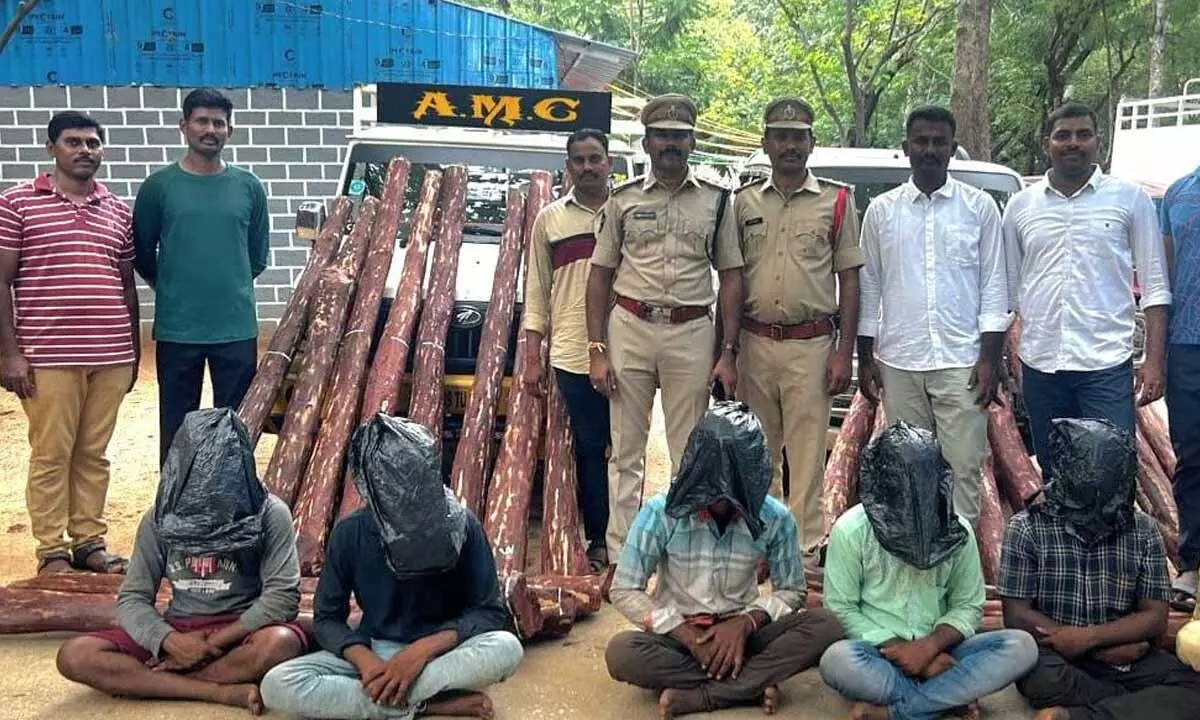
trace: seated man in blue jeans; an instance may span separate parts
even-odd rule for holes
[[[1169,588],[1164,548],[1155,520],[1133,509],[1138,461],[1132,434],[1105,420],[1056,419],[1051,429],[1052,480],[1045,490],[1045,502],[1011,517],[1004,542],[999,583],[1006,625],[1034,633],[1042,647],[1035,668],[1016,684],[1019,690],[1040,713],[1037,720],[1074,720],[1144,718],[1183,720],[1200,716],[1200,676],[1157,645],[1166,630]]]
[[[367,505],[339,522],[332,531],[314,602],[315,635],[323,651],[279,665],[263,679],[261,693],[267,708],[307,717],[409,719],[420,715],[493,716],[492,702],[481,690],[512,675],[524,654],[500,597],[492,552],[477,518],[459,504],[442,483],[440,455],[428,430],[408,420],[379,414],[353,433],[349,462],[356,486]],[[362,611],[362,621],[354,628],[347,624],[352,593]]]
[[[969,525],[952,512],[952,475],[931,432],[899,423],[886,430],[863,454],[859,494],[862,503],[848,510],[831,529],[824,579],[825,604],[840,619],[848,638],[831,646],[819,662],[823,681],[855,702],[851,719],[908,720],[934,719],[950,712],[973,707],[979,698],[1004,688],[1032,668],[1038,656],[1034,639],[1024,631],[1005,630],[975,635],[975,629],[982,616],[985,592],[977,545]]]

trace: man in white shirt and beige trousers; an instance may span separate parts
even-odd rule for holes
[[[913,171],[910,181],[876,198],[867,208],[860,237],[865,261],[861,276],[862,304],[858,350],[860,387],[871,400],[881,395],[888,422],[903,421],[935,432],[954,477],[953,501],[956,512],[973,525],[979,516],[981,465],[987,449],[986,406],[996,398],[1000,354],[1009,320],[1007,284],[999,212],[991,196],[948,176],[948,165],[956,148],[954,116],[944,108],[927,107],[914,110],[907,119],[904,147]]]

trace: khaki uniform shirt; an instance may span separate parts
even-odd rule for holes
[[[615,188],[607,203],[597,216],[595,252],[591,261],[593,265],[616,269],[614,293],[650,304],[668,307],[712,305],[716,300],[712,271],[741,268],[743,261],[737,238],[730,194],[720,228],[715,228],[721,188],[696,178],[690,170],[683,184],[672,193],[650,174],[634,179]]]
[[[577,202],[572,191],[546,207],[539,213],[533,224],[527,265],[522,328],[544,334],[550,329],[550,365],[568,372],[586,374],[589,369],[585,309],[586,291],[591,257],[595,243],[593,229],[596,212]]]
[[[848,190],[839,233],[831,240],[837,195],[842,184],[818,178],[809,172],[804,184],[786,197],[767,177],[737,190],[734,207],[741,251],[745,259],[744,284],[746,295],[744,311],[748,317],[763,323],[794,324],[805,323],[836,313],[838,309],[835,276],[837,272],[862,266],[865,261],[859,243],[859,223],[853,193]]]

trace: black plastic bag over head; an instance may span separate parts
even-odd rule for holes
[[[764,434],[758,419],[745,403],[723,400],[714,404],[701,419],[691,433],[679,470],[672,482],[666,499],[666,513],[672,517],[682,518],[702,510],[722,499],[728,500],[743,518],[753,537],[757,538],[764,529],[760,513],[770,488],[772,469]]]
[[[898,422],[885,430],[863,453],[859,482],[859,497],[878,542],[890,554],[919,569],[927,569],[942,563],[966,541],[967,533],[953,509],[953,476],[936,439],[929,431]]]
[[[1045,502],[1040,509],[1047,514],[1062,519],[1068,532],[1084,542],[1090,544],[1132,527],[1138,463],[1134,435],[1104,419],[1053,419],[1050,436],[1051,456],[1051,479],[1044,490]]]
[[[466,536],[466,511],[442,481],[441,456],[428,429],[408,419],[377,413],[371,420],[355,429],[351,441],[349,463],[357,491],[364,499],[384,543],[387,561],[393,573],[401,578],[447,572],[455,567]]]
[[[227,554],[250,547],[260,541],[262,530],[261,511],[268,494],[257,476],[253,451],[247,428],[231,408],[199,409],[187,414],[170,447],[161,474],[154,511],[154,520],[158,536],[169,547],[189,555]]]

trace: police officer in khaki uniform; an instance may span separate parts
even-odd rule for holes
[[[646,445],[655,392],[660,387],[673,473],[677,470],[690,432],[707,409],[713,382],[729,397],[736,391],[735,344],[741,319],[742,263],[729,192],[695,177],[687,162],[694,145],[695,105],[687,96],[672,94],[654,98],[645,105],[640,117],[647,130],[642,144],[650,160],[651,172],[617,186],[596,218],[596,245],[592,256],[587,293],[589,373],[593,386],[610,397],[611,448],[616,464],[616,478],[610,487],[610,517],[607,536],[610,561],[618,560],[630,526],[641,505]],[[724,330],[719,346],[714,332],[713,305],[716,300]],[[720,278],[719,296],[713,291],[713,269]]]
[[[737,191],[734,208],[744,266],[745,301],[738,365],[739,397],[755,411],[763,425],[774,464],[773,491],[782,498],[782,453],[786,447],[790,487],[787,502],[799,526],[801,546],[810,564],[823,533],[821,491],[831,399],[848,388],[859,313],[858,269],[864,261],[859,245],[859,223],[852,192],[846,186],[814,176],[805,165],[814,146],[812,106],[800,98],[779,98],[765,109],[762,147],[771,160],[771,175],[748,183]]]

